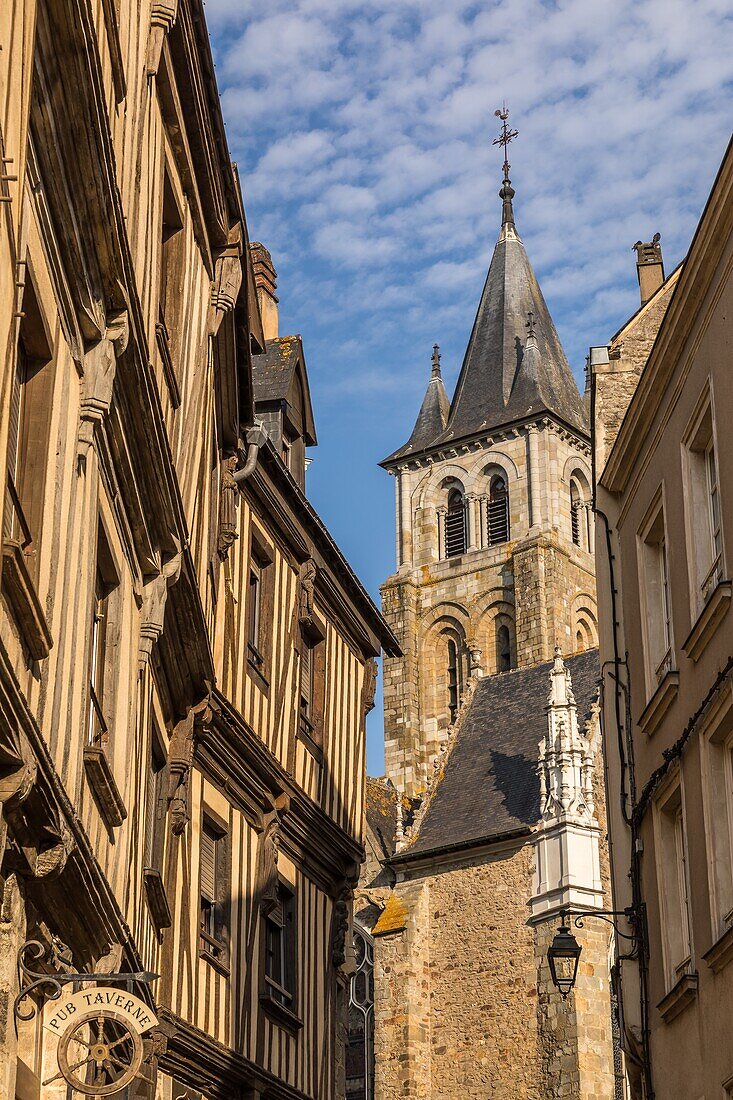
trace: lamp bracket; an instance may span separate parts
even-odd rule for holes
[[[15,999],[13,1008],[15,1020],[28,1021],[36,1015],[36,1006],[31,1000],[27,1008],[21,1007],[34,991],[48,1000],[57,1000],[61,995],[63,986],[67,984],[111,981],[149,984],[158,978],[158,974],[151,972],[90,973],[67,970],[45,973],[31,968],[30,961],[45,962],[50,965],[58,965],[71,956],[68,947],[57,939],[50,948],[39,940],[29,939],[19,949],[17,959],[20,991]]]

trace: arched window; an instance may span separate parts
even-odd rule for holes
[[[577,472],[570,478],[570,501],[571,533],[572,541],[576,546],[590,551],[589,501],[584,479],[581,473]]]
[[[451,488],[448,494],[448,508],[445,517],[445,543],[446,557],[451,557],[461,555],[466,552],[466,513],[464,496],[460,488]]]
[[[501,672],[509,671],[512,667],[511,656],[511,638],[508,625],[504,624],[500,624],[497,629],[496,638],[497,670]]]
[[[583,652],[586,648],[585,639],[582,631],[578,630],[576,634],[576,652],[579,653]]]
[[[354,928],[354,943],[356,970],[351,980],[349,1002],[349,1026],[346,1056],[346,1097],[350,1100],[373,1100],[374,1094],[374,982],[373,941],[364,930]]]
[[[447,675],[448,697],[448,706],[451,725],[455,722],[460,702],[460,697],[462,689],[460,660],[457,645],[453,639],[449,637],[447,645]]]
[[[490,482],[489,497],[487,509],[488,545],[492,546],[509,541],[509,500],[506,476],[497,473],[493,475]]]

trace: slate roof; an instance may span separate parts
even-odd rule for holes
[[[485,678],[480,681],[461,725],[444,771],[425,813],[416,839],[393,859],[404,860],[441,849],[458,847],[531,827],[539,820],[538,746],[547,729],[546,707],[550,688],[550,673],[553,661],[528,669],[517,670]],[[565,659],[571,674],[580,730],[584,728],[596,698],[600,669],[597,649]]]
[[[300,335],[281,337],[267,341],[264,353],[252,357],[254,399],[255,407],[275,404],[284,401],[292,404],[295,399],[295,384],[296,372],[301,374],[305,407],[303,411],[304,421],[304,435],[307,445],[315,445],[317,442],[302,341]]]
[[[428,438],[437,418],[420,415],[409,442],[382,462],[386,466],[401,457],[492,431],[497,428],[550,413],[585,436],[589,434],[588,416],[527,253],[512,221],[503,225],[493,255],[445,427]],[[528,314],[531,310],[534,318],[537,345],[534,358],[525,354]]]
[[[397,817],[397,807],[398,793],[393,784],[384,778],[366,777],[366,817],[368,826],[375,835],[386,857],[394,854]],[[403,795],[403,827],[409,827],[412,823],[416,810],[420,804],[418,799],[412,800]]]

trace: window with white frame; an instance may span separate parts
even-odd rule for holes
[[[710,871],[711,913],[714,939],[733,926],[733,708],[729,703],[725,715],[705,737],[703,743],[703,790],[708,858]]]
[[[664,964],[667,989],[671,989],[681,977],[692,970],[692,953],[686,832],[681,785],[678,781],[654,806],[656,869],[659,898]]]
[[[671,609],[667,544],[663,503],[660,494],[652,508],[651,513],[640,532],[639,543],[640,570],[647,691],[650,697],[673,666]]]
[[[687,525],[687,539],[693,615],[700,611],[724,575],[724,562],[720,494],[712,404],[709,391],[706,391],[699,410],[693,420],[684,440],[685,498]]]

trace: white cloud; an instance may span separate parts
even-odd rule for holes
[[[393,365],[399,360],[400,385],[418,402],[427,372],[424,341],[445,343],[449,374],[457,369],[498,228],[500,153],[491,143],[497,128],[493,110],[506,97],[520,136],[511,153],[517,221],[572,362],[582,362],[583,349],[614,330],[636,303],[632,243],[660,230],[669,270],[683,254],[728,138],[733,59],[728,48],[732,19],[727,0],[493,0],[481,6],[473,0],[255,0],[207,0],[233,153],[240,163],[252,236],[265,238],[275,253],[284,311],[314,344],[308,359],[326,393],[392,391]],[[342,358],[330,349],[354,340],[350,356],[359,362],[359,383],[343,378]],[[405,412],[406,431],[415,410]]]

